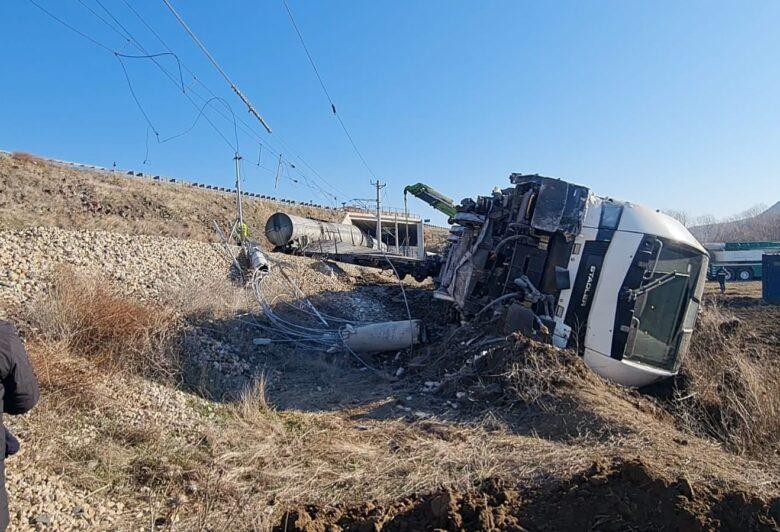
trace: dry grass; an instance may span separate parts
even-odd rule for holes
[[[231,318],[239,313],[246,312],[255,305],[244,287],[232,281],[226,277],[219,277],[197,278],[193,276],[188,278],[180,285],[171,288],[161,294],[160,298],[166,306],[173,308],[178,313],[185,316],[197,318],[207,318],[213,320]]]
[[[27,312],[27,321],[37,332],[39,338],[50,345],[55,345],[71,353],[90,359],[98,367],[111,370],[128,370],[141,375],[171,381],[177,374],[178,362],[174,345],[177,321],[176,314],[167,308],[149,303],[137,302],[121,295],[106,281],[100,278],[76,274],[67,270],[60,270],[55,275],[49,290],[40,298],[31,304]]]
[[[689,353],[683,365],[684,385],[677,391],[673,409],[685,425],[696,434],[714,438],[724,443],[734,452],[765,457],[778,447],[780,440],[780,365],[764,355],[754,344],[745,341],[748,334],[747,325],[728,312],[710,304],[700,317]]]
[[[137,234],[159,235],[204,241],[218,241],[213,225],[215,220],[224,225],[235,217],[234,197],[228,194],[199,188],[182,183],[162,183],[144,179],[130,178],[122,173],[113,173],[62,166],[23,152],[15,152],[10,157],[0,153],[0,228],[19,229],[31,226],[54,226],[66,229],[85,229]],[[266,221],[275,212],[282,211],[301,216],[333,221],[343,220],[343,212],[304,205],[284,204],[247,197],[244,202],[244,216],[254,235],[270,247],[263,234]],[[435,248],[441,247],[448,233],[440,228],[425,226],[425,239]],[[198,175],[186,178],[198,181]]]
[[[30,163],[34,164],[43,163],[42,159],[32,154],[25,152],[15,151],[11,154],[11,158],[15,161],[19,163]]]
[[[158,517],[167,529],[196,530],[265,530],[295,503],[352,503],[376,499],[385,502],[444,484],[465,488],[483,479],[496,476],[530,484],[567,476],[587,467],[596,458],[624,455],[654,456],[674,470],[684,467],[694,483],[709,474],[713,462],[737,470],[742,462],[729,465],[732,457],[716,449],[707,455],[696,441],[672,448],[671,438],[683,434],[667,423],[662,436],[652,414],[642,415],[624,396],[604,396],[604,424],[615,423],[615,412],[635,418],[644,432],[615,430],[613,435],[592,434],[584,421],[581,435],[540,436],[494,420],[447,421],[433,417],[416,421],[377,412],[396,412],[394,399],[388,398],[331,413],[275,409],[266,394],[270,388],[264,374],[233,404],[221,405],[196,396],[188,397],[187,412],[153,404],[138,406],[151,385],[139,375],[166,376],[176,359],[176,313],[159,305],[139,303],[117,294],[105,283],[63,272],[45,299],[31,307],[28,318],[34,327],[28,346],[44,391],[42,404],[28,417],[24,440],[37,470],[53,471],[81,489],[124,502],[130,510],[118,528],[148,527]],[[518,338],[503,358],[494,360],[493,375],[511,384],[517,399],[529,403],[585,390],[590,394],[608,389],[585,386],[595,378],[579,358]],[[234,290],[226,285],[192,287],[192,299],[208,313],[227,316],[237,303]],[[181,393],[155,384],[163,398]],[[542,422],[554,423],[563,416],[554,412]],[[580,423],[575,411],[565,422]],[[220,294],[204,297],[216,288]]]
[[[105,376],[89,361],[72,355],[66,342],[62,341],[47,342],[40,340],[28,342],[27,349],[42,391],[42,396],[48,407],[56,409],[89,409],[95,407],[97,400],[95,393],[95,385]]]
[[[7,156],[0,154],[0,227],[14,229],[32,226],[55,226],[67,229],[103,230],[133,234],[145,234],[169,236],[205,241],[218,241],[213,225],[215,220],[224,225],[235,217],[234,197],[228,194],[199,188],[181,183],[163,183],[145,179],[131,178],[122,174],[63,166],[26,154]],[[339,212],[303,205],[286,205],[255,198],[246,198],[244,205],[244,216],[254,234],[262,239],[266,220],[276,211],[283,210],[297,215],[336,221],[339,217]]]
[[[380,421],[360,418],[378,405],[371,405],[338,414],[326,414],[275,410],[264,397],[265,382],[261,380],[243,396],[242,400],[231,407],[226,423],[220,426],[214,449],[217,464],[224,470],[222,485],[253,504],[243,510],[250,514],[276,516],[292,503],[332,503],[374,500],[388,501],[443,484],[467,488],[482,479],[497,475],[517,479],[537,476],[540,465],[549,475],[551,463],[563,474],[588,462],[597,444],[575,448],[534,437],[517,437],[487,426],[450,424],[432,420],[411,424],[400,419]]]
[[[512,348],[512,355],[503,376],[506,381],[509,394],[527,404],[537,404],[544,406],[547,398],[559,397],[575,386],[598,386],[600,380],[585,365],[581,358],[571,351],[559,351],[548,345],[535,342],[518,335]]]

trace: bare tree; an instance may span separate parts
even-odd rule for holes
[[[701,242],[757,241],[771,241],[780,240],[780,215],[767,212],[766,205],[758,204],[746,210],[718,221],[714,216],[708,215],[696,218],[691,227],[691,231]]]
[[[686,227],[690,227],[692,225],[693,219],[686,211],[671,209],[667,210],[664,210],[663,213],[673,218],[681,223]]]
[[[705,214],[695,218],[691,227],[689,228],[696,238],[702,242],[713,242],[717,241],[718,223],[714,215],[709,214]]]

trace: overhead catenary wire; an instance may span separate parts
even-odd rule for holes
[[[118,52],[114,52],[114,55],[120,58],[137,59],[151,59],[164,56],[172,56],[176,60],[178,68],[179,74],[179,78],[181,85],[181,89],[182,93],[186,93],[186,89],[184,85],[184,80],[182,72],[181,63],[178,57],[175,53],[169,52],[164,52],[153,54],[146,54],[140,55],[126,54]]]
[[[281,143],[285,151],[311,171],[313,176],[320,181],[327,187],[337,193],[334,198],[337,203],[339,195],[346,198],[349,194],[325,178],[305,159],[298,153],[290,147],[278,133],[274,133],[276,140]],[[237,119],[241,130],[260,146],[261,152],[264,145],[277,152],[274,156],[280,155],[283,151],[274,146],[270,141],[261,137],[245,120],[238,115]],[[169,52],[174,53],[172,49],[158,32],[128,0],[122,0],[125,5],[141,23],[160,43]],[[192,77],[194,82],[196,83],[212,96],[216,96],[213,90],[200,79],[183,61],[182,66]],[[192,93],[201,98],[206,99],[195,91],[191,89]],[[216,112],[224,117],[223,113],[217,108]],[[298,173],[303,174],[299,169]]]
[[[116,56],[123,71],[130,94],[136,105],[146,122],[148,127],[147,130],[151,129],[159,141],[159,133],[149,117],[147,113],[136,94],[124,63],[120,57]],[[148,136],[147,138],[147,157],[148,155]]]
[[[164,3],[180,24],[191,38],[197,45],[223,77],[247,107],[250,113],[253,114],[270,134],[272,129],[260,115],[252,104],[245,95],[241,92],[237,86],[229,77],[213,56],[170,3],[169,0],[163,0]]]
[[[90,36],[66,22],[46,9],[34,0],[27,0],[51,18],[93,44],[113,54],[114,50],[96,39]]]
[[[195,119],[191,125],[181,132],[162,139],[160,142],[163,143],[173,140],[187,134],[195,128],[200,119],[204,114],[205,108],[210,105],[214,101],[221,101],[228,109],[232,114],[232,110],[225,100],[220,97],[212,97],[202,105]],[[239,143],[238,138],[237,128],[234,128],[234,132],[236,144],[236,150],[237,152]]]
[[[282,2],[292,25],[307,56],[310,64],[329,103],[332,113],[336,118],[340,125],[353,149],[371,176],[376,180],[376,176],[358,147],[341,116],[337,110],[336,106],[328,91],[311,53],[296,22],[291,10],[286,0],[282,0]],[[167,4],[167,0],[164,0]]]
[[[238,128],[259,146],[270,147],[272,151],[276,150],[271,143],[262,138],[243,120],[234,114],[229,104],[210,89],[188,68],[174,51],[164,43],[159,35],[128,2],[124,2],[139,19],[163,44],[168,53],[150,53],[121,21],[99,0],[95,0],[114,23],[110,22],[82,0],[79,3],[125,42],[138,49],[141,54],[132,54],[120,52],[53,13],[35,0],[28,1],[47,16],[70,31],[99,48],[115,56],[120,63],[130,93],[146,124],[146,152],[143,164],[149,163],[148,131],[153,131],[158,143],[163,143],[180,137],[190,132],[202,118],[209,125],[234,153],[238,150]],[[131,77],[122,58],[127,59],[149,59],[182,94],[197,112],[193,124],[178,133],[162,138],[153,122],[136,94]],[[207,106],[231,124],[236,143],[230,141],[221,130],[205,112]],[[211,94],[211,98],[205,98],[184,82],[182,69],[186,70],[196,82]],[[288,151],[328,187],[336,188],[326,180],[306,161],[288,147]],[[178,75],[173,74],[157,59],[169,55],[176,60]],[[310,181],[306,179],[304,185],[321,194],[329,201],[333,201],[336,197]],[[227,109],[227,113],[220,108],[212,105],[218,99]],[[197,97],[203,101],[197,104],[191,96]],[[306,175],[296,168],[296,172],[301,176]],[[342,191],[337,189],[338,194],[348,195]],[[298,180],[288,179],[294,183]],[[276,139],[283,143],[283,139]]]
[[[79,0],[80,4],[113,31],[140,51],[155,64],[178,89],[179,84],[174,77],[157,59],[158,54],[150,54],[129,31],[100,1],[96,0],[101,7],[122,30],[118,29],[85,3],[83,0]],[[76,28],[42,7],[33,0],[28,0],[51,18],[72,31],[119,58],[118,52]],[[204,115],[206,120],[214,130],[226,143],[234,153],[236,148],[210,119]],[[200,106],[193,101],[188,92],[184,91],[184,95],[197,110]],[[169,51],[177,60],[177,64],[182,65],[175,52]],[[132,85],[123,64],[128,84]],[[180,81],[183,89],[183,77]],[[151,121],[147,120],[147,126]]]
[[[100,0],[94,0],[101,8],[121,30],[117,30],[113,25],[108,23],[85,4],[83,0],[78,1],[87,8],[109,27],[141,51],[173,82],[172,76],[155,58],[163,54],[150,54],[140,42]],[[169,49],[167,53],[176,58],[183,93],[196,109],[198,106],[187,93],[184,87],[183,78],[181,68],[182,64],[176,53]],[[203,115],[212,127],[223,139],[231,148],[235,152],[239,152],[238,139],[237,133],[235,136],[236,141],[235,145],[231,144],[224,135],[208,117]],[[227,103],[222,100],[230,111],[233,119],[234,131],[236,128],[236,123],[235,116]],[[175,138],[182,135],[175,135]],[[199,111],[200,116],[203,111]]]
[[[124,3],[141,22],[158,40],[167,49],[169,54],[176,58],[179,69],[180,77],[182,65],[192,76],[194,81],[206,89],[213,97],[207,100],[195,92],[190,90],[199,97],[205,99],[205,104],[201,106],[195,121],[191,127],[178,134],[168,137],[160,142],[174,139],[179,137],[193,129],[204,112],[206,106],[213,100],[219,100],[227,109],[230,114],[229,118],[217,108],[216,111],[232,123],[234,130],[237,128],[237,119],[248,127],[248,125],[233,113],[231,106],[223,99],[219,97],[210,89],[187,67],[179,60],[178,56],[146,20],[126,0]],[[91,9],[89,10],[115,31],[132,43],[136,45],[139,49],[144,49],[136,38],[131,33],[99,0],[95,0],[114,22],[120,27],[124,34],[111,25]],[[306,180],[306,186],[319,193],[329,202],[336,202],[337,198],[323,191],[321,187],[315,186],[299,171],[297,172]],[[151,124],[151,122],[139,102],[137,103],[148,123]],[[231,146],[234,151],[239,151],[237,132],[235,136],[236,139],[235,146]],[[166,54],[150,54],[146,56],[137,56],[151,58]],[[258,143],[262,150],[263,142],[268,145],[267,141],[260,140]],[[288,179],[293,182],[298,184],[298,180],[292,179]],[[306,166],[311,168],[307,162],[303,161]],[[83,0],[79,0],[82,4],[89,9],[83,2]],[[247,132],[247,128],[242,128],[243,132]],[[249,128],[248,133],[255,133]],[[164,71],[166,70],[160,65],[157,65]],[[182,78],[182,87],[184,90],[184,84]],[[283,155],[280,150],[279,157]],[[296,155],[297,159],[303,159]],[[152,129],[156,131],[153,124]],[[315,173],[317,172],[312,168]]]

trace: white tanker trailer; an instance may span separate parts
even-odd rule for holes
[[[538,175],[511,174],[512,188],[494,191],[492,195],[463,200],[452,219],[452,237],[437,282],[435,297],[452,302],[464,320],[482,321],[506,334],[517,331],[546,338],[556,346],[576,348],[590,367],[605,378],[629,386],[642,386],[676,374],[687,350],[699,308],[708,266],[708,253],[683,225],[670,217],[640,205],[596,196],[585,187]]]
[[[312,244],[322,242],[338,242],[360,247],[377,249],[378,241],[371,236],[363,232],[357,227],[352,225],[328,222],[301,217],[281,212],[277,212],[267,219],[265,230],[265,235],[274,246],[281,248],[291,247],[304,248]]]

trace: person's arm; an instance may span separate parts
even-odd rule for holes
[[[39,387],[26,351],[13,325],[6,321],[0,321],[0,378],[4,387],[3,406],[4,412],[13,415],[23,414],[33,408],[39,399]]]

